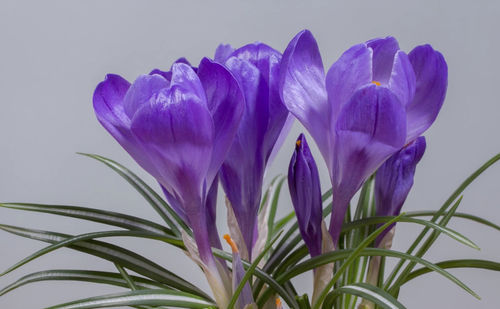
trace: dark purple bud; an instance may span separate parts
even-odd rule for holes
[[[376,216],[395,216],[399,215],[402,207],[413,184],[416,166],[421,159],[425,151],[426,147],[425,137],[421,136],[397,152],[392,156],[378,169],[375,180],[375,192]],[[377,244],[381,241],[385,234],[393,227],[392,226],[378,236]]]
[[[311,257],[321,254],[322,234],[321,226],[322,220],[322,205],[320,181],[317,167],[303,134],[301,134],[296,141],[296,146],[289,166],[288,181],[291,197],[299,225],[300,232],[309,250]]]

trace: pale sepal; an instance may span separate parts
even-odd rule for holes
[[[258,229],[258,236],[254,245],[252,249],[252,257],[258,257],[264,249],[266,245],[269,231],[268,227],[268,223],[270,214],[270,205],[272,204],[275,191],[277,186],[276,182],[272,182],[268,190],[268,197],[261,209],[258,216],[258,220],[257,225]],[[259,263],[258,267],[261,268],[265,265],[266,261],[264,258]]]
[[[380,269],[381,261],[381,256],[372,256],[370,260],[369,266],[366,279],[366,283],[370,284],[377,287],[377,283]],[[378,246],[380,248],[389,250],[392,246],[392,242],[395,234],[395,227],[391,228],[383,238]],[[358,309],[375,309],[375,304],[367,300],[364,299],[358,307]]]
[[[226,200],[227,216],[227,222],[230,236],[237,245],[242,259],[248,261],[249,257],[248,251],[241,231],[237,220],[231,204],[228,198],[226,196]]]
[[[214,295],[216,302],[220,308],[226,308],[228,305],[231,298],[230,293],[231,289],[227,289],[228,286],[231,287],[231,282],[229,278],[222,278],[226,276],[220,274],[217,265],[208,265],[203,262],[200,257],[196,243],[193,238],[183,231],[181,231],[184,244],[187,250],[185,254],[201,267],[205,275],[211,289]]]
[[[328,283],[332,280],[334,264],[330,263],[331,264],[326,264],[319,267],[314,270],[313,292],[312,301],[312,305],[316,304],[317,299]],[[321,225],[322,235],[322,254],[326,253],[331,252],[335,250],[334,244],[331,236],[327,229],[326,225],[323,220]]]

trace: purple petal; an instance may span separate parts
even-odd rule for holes
[[[288,116],[279,135],[269,156],[267,164],[268,166],[271,165],[285,141],[292,127],[295,120],[295,118],[292,114],[288,113]]]
[[[425,151],[426,145],[425,138],[421,136],[394,154],[378,169],[375,180],[375,194],[376,216],[398,216],[403,205],[413,184],[414,177],[416,166],[421,159]],[[379,243],[387,232],[393,227],[391,226],[386,229],[383,233],[378,236],[377,243]]]
[[[332,65],[327,74],[326,79],[326,84],[328,95],[328,101],[331,107],[331,114],[332,124],[336,121],[342,108],[347,104],[355,91],[361,87],[372,82],[372,50],[364,44],[358,44],[349,49]]]
[[[407,141],[413,140],[427,130],[435,120],[440,110],[445,98],[447,86],[447,64],[442,54],[434,50],[429,44],[417,47],[410,52],[409,58],[416,76],[416,90],[414,98],[407,108],[407,120],[408,134]]]
[[[393,93],[387,88],[373,85],[369,85],[357,91],[349,102],[341,112],[336,127],[337,134],[334,160],[332,164],[331,176],[333,188],[333,207],[330,225],[330,231],[334,243],[338,242],[341,226],[349,201],[365,180],[391,155],[400,149],[404,144],[406,136],[405,110]]]
[[[156,74],[152,75],[142,75],[138,77],[130,87],[125,96],[123,102],[124,111],[130,119],[132,119],[136,111],[145,104],[148,104],[149,99],[155,94],[159,92],[161,89],[168,88],[170,83],[166,79],[159,75]]]
[[[331,127],[330,110],[327,100],[327,95],[325,87],[325,77],[323,65],[317,44],[313,36],[310,31],[304,30],[296,35],[289,44],[284,53],[281,66],[280,91],[283,101],[288,109],[306,128],[315,140],[324,157],[327,158],[331,156],[331,140],[329,132]]]
[[[202,88],[199,80],[190,67],[184,64],[176,64],[174,68],[171,88],[163,90],[152,98],[149,104],[144,106],[136,113],[132,122],[132,132],[138,137],[144,150],[155,164],[155,170],[148,170],[185,208],[186,215],[191,221],[191,215],[196,215],[199,209],[189,209],[191,200],[201,199],[203,195],[205,177],[208,171],[212,151],[213,133],[213,125],[211,116],[206,106],[205,96],[192,90]]]
[[[182,206],[176,198],[160,183],[160,186],[169,204],[174,210],[181,218],[183,220],[189,224],[189,218],[187,218],[184,210]]]
[[[136,138],[130,130],[131,121],[124,110],[123,102],[126,93],[130,87],[130,83],[118,75],[109,74],[104,81],[97,86],[93,97],[93,102],[95,113],[99,121],[103,126],[119,143],[132,157],[141,166],[147,170],[154,169],[148,157],[144,153]]]
[[[165,78],[169,83],[172,77],[172,74],[171,67],[170,71],[164,71],[157,69],[153,69],[149,74],[149,75],[153,75],[155,74],[160,75]],[[190,62],[186,59],[186,58],[182,57],[178,59],[172,64],[181,63],[183,63],[188,65],[191,66]],[[195,72],[198,70],[194,67],[192,67]]]
[[[415,76],[412,66],[407,55],[402,51],[398,51],[395,56],[394,61],[392,72],[389,80],[388,87],[399,99],[401,103],[405,106],[409,105],[410,102],[412,102],[415,92],[416,83]]]
[[[288,179],[289,188],[299,227],[302,237],[309,250],[311,257],[321,254],[322,234],[321,226],[322,220],[322,205],[319,175],[317,167],[303,134],[301,134],[297,140],[296,147],[289,166]]]
[[[373,50],[373,80],[381,83],[382,84],[387,84],[391,75],[394,59],[395,53],[399,50],[399,46],[397,40],[393,37],[387,37],[382,39],[382,38],[370,40],[365,44]]]
[[[216,220],[217,197],[218,189],[218,179],[216,178],[213,182],[207,194],[205,206],[206,212],[206,218],[207,222],[206,223],[208,231],[211,246],[220,249],[222,249],[221,243],[219,238],[219,234],[217,229]]]
[[[242,92],[236,80],[228,70],[221,65],[205,58],[201,61],[198,72],[198,75],[206,93],[208,108],[212,116],[214,124],[214,140],[213,153],[209,171],[207,178],[207,185],[211,184],[212,180],[218,172],[232,144],[239,126],[245,107],[245,100]]]
[[[247,61],[254,65],[259,71],[262,79],[267,86],[267,89],[261,89],[264,95],[268,96],[267,102],[268,106],[268,121],[265,133],[262,142],[262,149],[266,160],[269,158],[288,116],[288,111],[281,99],[279,92],[280,66],[282,55],[277,51],[266,44],[258,43],[254,43],[243,46],[237,50],[231,55],[239,59]]]
[[[229,44],[220,44],[217,48],[214,56],[214,60],[219,63],[223,64],[232,54],[234,52],[234,48]]]

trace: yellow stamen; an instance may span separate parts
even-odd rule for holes
[[[301,144],[301,140],[297,140],[296,143],[296,147],[299,148]]]
[[[229,234],[224,234],[223,237],[229,245],[230,245],[233,252],[233,253],[237,253],[239,252],[238,248],[236,244],[232,239]]]
[[[276,298],[276,306],[278,309],[282,309],[283,308],[282,305],[281,300],[280,298]]]
[[[380,82],[376,81],[372,81],[372,83],[378,86],[382,85],[381,84]]]

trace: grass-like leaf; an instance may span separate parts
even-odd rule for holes
[[[479,223],[497,230],[500,231],[500,226],[490,221],[480,217],[471,214],[460,212],[456,212],[451,216],[453,217],[465,219],[478,223]],[[432,216],[433,216],[439,212],[435,211],[414,211],[412,212],[407,212],[406,215],[408,217]],[[447,213],[447,211],[441,214],[446,217]]]
[[[364,249],[374,241],[377,236],[381,233],[389,226],[393,223],[397,222],[403,215],[402,214],[390,220],[382,226],[378,228],[362,241],[353,251],[349,256],[336,271],[332,279],[329,284],[327,284],[323,291],[320,294],[313,307],[313,309],[318,309],[325,299],[329,292],[329,291],[337,281],[343,273],[360,255],[363,249]]]
[[[29,274],[22,277],[16,281],[0,290],[0,296],[28,284],[44,281],[77,281],[111,285],[126,288],[128,287],[128,283],[124,280],[120,274],[110,272],[79,270],[47,270]],[[136,276],[130,276],[138,289],[164,289],[166,286],[158,282],[148,279]]]
[[[103,163],[119,174],[122,177],[138,191],[155,210],[173,231],[177,236],[181,236],[180,229],[182,229],[190,235],[192,235],[192,231],[183,220],[156,192],[134,173],[122,165],[113,160],[107,158],[96,154],[78,153],[79,154],[89,157]]]
[[[107,295],[95,297],[74,301],[59,305],[49,307],[46,309],[81,309],[100,308],[122,306],[136,306],[140,305],[157,306],[165,306],[181,308],[201,309],[214,306],[214,303],[206,301],[206,300],[191,294],[165,289],[156,289],[154,290],[141,290]]]
[[[123,228],[131,230],[145,231],[160,234],[174,235],[172,230],[154,222],[137,217],[120,213],[91,208],[74,206],[60,205],[53,205],[26,203],[0,203],[0,207],[2,207],[19,210],[37,212],[57,215],[81,219],[104,224]]]
[[[232,297],[228,306],[228,309],[233,308],[243,288],[247,281],[251,278],[255,271],[259,263],[264,257],[271,248],[272,246],[277,240],[282,233],[277,234],[266,246],[262,252],[256,257],[252,263],[246,270],[245,274],[236,289],[233,293]],[[289,300],[293,303],[289,305],[293,308],[297,308],[298,304],[296,302],[294,298]]]
[[[323,305],[323,309],[332,308],[335,299],[343,294],[348,294],[358,296],[370,301],[385,309],[405,309],[405,307],[396,299],[391,295],[379,288],[369,284],[363,283],[356,283],[348,285],[336,289],[328,294],[328,296]]]
[[[500,271],[500,263],[492,261],[487,260],[471,259],[458,259],[456,260],[449,260],[436,263],[436,267],[437,266],[443,269],[456,268],[472,268],[483,269],[487,270]],[[428,268],[419,268],[408,275],[403,282],[403,284],[415,278],[433,271]]]
[[[0,274],[2,276],[42,256],[60,248],[69,246],[76,243],[86,240],[109,237],[136,237],[160,240],[181,248],[183,248],[182,240],[172,237],[139,231],[105,231],[103,232],[94,232],[75,236],[67,238],[59,242],[57,242],[34,253],[18,262]],[[8,230],[13,228],[12,226],[0,225],[0,229]]]
[[[67,248],[73,249],[82,252],[119,264],[137,273],[176,289],[198,295],[207,299],[211,299],[208,295],[195,286],[159,265],[148,259],[138,254],[124,248],[105,242],[94,240],[84,240],[68,245]],[[54,244],[73,237],[74,236],[65,234],[46,231],[36,230],[4,225],[0,225],[0,229],[16,235],[41,241]]]

